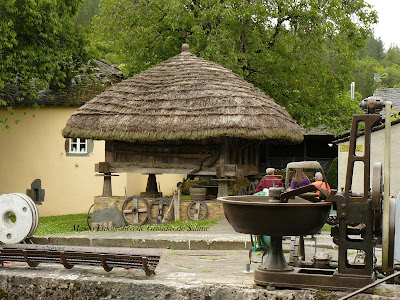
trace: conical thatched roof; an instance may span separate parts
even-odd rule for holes
[[[158,65],[117,84],[94,98],[78,109],[68,121],[62,133],[64,137],[76,137],[100,140],[144,141],[188,139],[201,139],[224,136],[254,139],[276,139],[294,142],[301,142],[303,138],[300,128],[283,107],[277,104],[252,85],[224,67],[191,54],[188,50],[188,46],[184,44],[182,53]]]

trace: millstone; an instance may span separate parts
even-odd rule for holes
[[[28,196],[21,194],[4,194],[0,196],[0,242],[8,244],[11,243],[18,243],[22,241],[26,238],[32,236],[37,227],[38,221],[38,214],[36,206],[32,200]]]

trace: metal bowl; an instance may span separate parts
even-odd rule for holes
[[[264,196],[256,196],[250,195],[248,196],[231,196],[221,197],[217,199],[223,203],[225,215],[231,225],[237,232],[256,235],[283,236],[295,236],[315,234],[323,227],[329,215],[332,203],[330,202],[318,202],[314,203],[297,197],[293,200],[289,200],[288,203],[278,203],[268,202],[272,197]]]

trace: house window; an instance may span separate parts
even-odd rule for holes
[[[89,139],[77,138],[67,138],[65,141],[65,151],[67,156],[90,156],[93,151],[94,145],[94,144],[93,140]]]
[[[86,139],[74,138],[70,138],[69,141],[69,153],[78,154],[87,154],[88,152],[88,140]]]

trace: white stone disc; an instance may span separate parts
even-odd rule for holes
[[[20,193],[14,193],[14,194],[19,196],[25,200],[30,206],[32,210],[33,218],[31,230],[26,237],[32,237],[35,232],[37,228],[39,220],[39,215],[37,207],[33,200],[28,196],[24,194]]]
[[[31,208],[27,201],[18,195],[12,194],[4,194],[0,196],[0,241],[7,244],[10,243],[18,243],[23,241],[30,232],[32,228],[33,221],[33,215],[34,213]],[[15,222],[13,223],[8,217],[15,215]]]
[[[27,202],[27,206],[28,204],[31,209],[32,213],[32,224],[30,232],[28,233],[26,237],[30,237],[32,232],[35,225],[36,216],[35,211],[35,206],[29,201],[24,196],[26,195],[19,193],[13,193],[13,195],[17,195],[18,196],[22,199]]]

